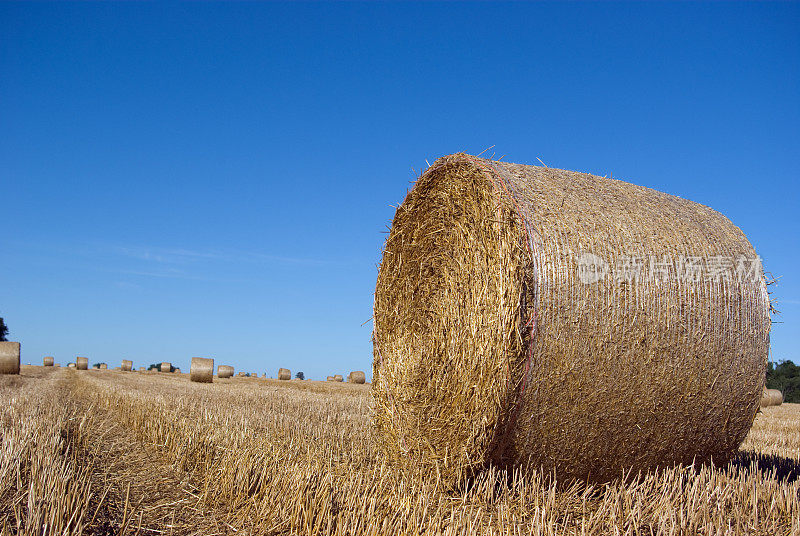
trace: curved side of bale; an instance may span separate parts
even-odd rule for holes
[[[123,359],[121,363],[121,370],[126,371],[132,371],[133,367],[133,363],[132,360],[125,360]]]
[[[364,371],[352,371],[348,376],[348,382],[358,384],[364,384],[366,377]]]
[[[217,374],[219,378],[231,378],[234,374],[234,367],[227,365],[219,365]]]
[[[20,374],[20,364],[21,346],[19,342],[4,341],[0,341],[0,374]]]
[[[86,357],[76,357],[76,367],[74,367],[78,370],[87,370],[88,368],[88,358]]]
[[[162,362],[159,368],[160,372],[172,372],[172,367],[171,363],[167,362]]]
[[[337,382],[343,382],[343,376],[341,375],[334,375],[334,381]]]
[[[43,358],[43,366],[54,366],[54,357],[51,356],[47,356]]]
[[[771,307],[755,251],[739,228],[708,207],[633,184],[577,172],[496,162],[459,153],[440,159],[424,172],[397,211],[384,250],[375,292],[373,388],[377,434],[388,458],[403,468],[435,469],[446,480],[460,479],[490,462],[545,468],[564,478],[613,479],[625,469],[645,470],[654,466],[712,458],[723,461],[735,452],[751,426],[759,404],[767,358]],[[713,268],[728,265],[724,277]]]
[[[291,372],[289,369],[283,368],[279,368],[278,375],[278,379],[281,380],[291,380]]]
[[[762,407],[768,407],[772,405],[773,398],[771,393],[765,388],[761,396],[759,405]]]
[[[204,358],[194,357],[191,359],[190,372],[190,381],[202,383],[213,383],[214,363],[214,358]]]

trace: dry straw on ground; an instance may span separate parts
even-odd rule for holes
[[[279,368],[278,375],[278,379],[281,380],[291,380],[291,372],[289,369],[283,368]]]
[[[234,374],[234,367],[227,365],[219,365],[217,374],[219,378],[231,378]]]
[[[0,374],[19,374],[20,370],[20,342],[0,341]]]
[[[121,369],[124,371],[131,371],[133,368],[133,364],[132,360],[125,360],[123,359],[121,363]]]
[[[364,384],[366,377],[364,371],[352,371],[348,376],[348,382],[358,384]]]
[[[76,357],[76,369],[79,370],[87,370],[88,368],[88,358],[86,357]],[[103,368],[103,365],[101,365],[101,368]]]
[[[163,372],[171,372],[172,368],[171,363],[167,362],[162,362],[160,366],[160,371]]]
[[[385,247],[376,288],[374,314],[374,373],[375,419],[385,453],[401,467],[433,469],[452,482],[490,463],[542,467],[561,476],[606,481],[628,468],[637,470],[696,459],[728,460],[745,436],[758,409],[767,355],[771,305],[760,269],[753,278],[706,280],[683,272],[686,258],[756,260],[755,252],[741,231],[726,218],[708,207],[640,186],[582,173],[496,162],[458,153],[439,160],[422,175],[397,211]],[[624,269],[631,259],[658,260],[658,270],[633,280]],[[619,271],[603,275],[606,265]]]
[[[43,358],[43,366],[54,366],[54,358],[51,356],[47,356]]]
[[[206,358],[194,357],[191,359],[190,372],[190,381],[201,383],[213,383],[214,361],[212,358]]]

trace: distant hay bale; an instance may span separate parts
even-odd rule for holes
[[[88,358],[86,357],[76,357],[76,367],[74,367],[78,370],[87,370],[88,368]]]
[[[334,381],[334,377],[332,376],[327,376],[326,381]]]
[[[18,342],[0,341],[0,374],[20,374],[20,366],[21,344]]]
[[[365,373],[362,371],[352,371],[348,376],[348,382],[356,384],[364,384],[366,379]]]
[[[656,466],[712,459],[723,462],[734,454],[750,428],[758,407],[767,359],[771,306],[757,254],[740,229],[710,208],[648,188],[584,173],[491,161],[459,153],[438,160],[424,172],[397,211],[383,252],[374,298],[373,365],[374,419],[381,447],[388,459],[401,468],[434,472],[446,481],[458,480],[489,464],[551,470],[561,479],[611,480],[624,470],[643,471]]]
[[[231,378],[234,374],[234,367],[227,365],[219,365],[217,374],[219,378]]]
[[[53,367],[54,366],[55,367],[59,367],[61,366],[60,363],[54,363]]]
[[[239,377],[246,377],[246,373],[242,371],[241,371],[236,375]]]
[[[105,363],[100,363],[98,368],[102,370],[107,370],[107,364]]]
[[[760,400],[760,407],[768,407],[772,405],[772,396],[768,389],[765,388],[762,393]]]
[[[214,363],[214,358],[206,358],[194,357],[191,359],[190,372],[190,382],[207,383],[213,383]]]
[[[279,368],[278,375],[278,379],[281,380],[291,380],[291,372],[289,369],[283,368]]]
[[[43,358],[43,366],[54,366],[54,357],[50,356],[47,356]]]
[[[781,391],[776,389],[769,389],[768,392],[770,396],[771,400],[771,406],[777,406],[782,405],[783,401],[783,395]]]
[[[258,374],[256,373],[251,373],[250,377],[253,378],[258,378]]]
[[[339,382],[343,382],[343,377],[344,376],[336,374],[338,375],[334,375],[334,380],[332,381]]]
[[[113,370],[116,371],[122,371],[122,368],[120,367],[114,367]]]
[[[172,367],[171,363],[167,362],[162,362],[159,368],[161,372],[172,372]]]
[[[146,367],[139,367],[138,370],[140,372],[144,372],[146,371]]]
[[[124,371],[132,371],[133,367],[133,363],[132,360],[125,360],[123,359],[121,363],[121,369]]]
[[[76,364],[72,362],[71,362],[67,364],[68,368],[76,368]]]

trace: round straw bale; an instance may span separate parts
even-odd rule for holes
[[[381,262],[374,299],[374,418],[383,451],[401,468],[435,469],[446,481],[458,480],[491,463],[554,471],[559,477],[608,481],[627,469],[637,470],[699,459],[729,460],[745,436],[757,412],[767,358],[771,307],[756,252],[738,227],[708,207],[633,184],[577,172],[491,161],[459,153],[440,159],[424,172],[396,212]],[[732,264],[723,281],[711,262]],[[751,273],[732,272],[738,262]]]
[[[334,377],[332,376],[327,376],[326,381],[334,381]]]
[[[88,358],[86,357],[76,357],[76,369],[79,370],[87,370],[88,368]]]
[[[237,373],[237,377],[245,377],[246,375],[247,374],[243,371],[241,371]]]
[[[768,407],[772,405],[772,399],[773,401],[772,395],[766,387],[762,393],[760,400],[760,407]]]
[[[107,370],[107,364],[105,363],[100,363],[99,365],[99,369],[103,370]]]
[[[114,367],[113,370],[116,371],[122,371],[122,368],[120,367]]]
[[[54,366],[54,358],[51,356],[47,356],[43,358],[43,366]]]
[[[160,366],[160,371],[163,372],[170,372],[172,371],[172,367],[171,363],[167,362],[162,362]]]
[[[334,375],[334,380],[332,381],[339,382],[343,382],[343,377],[344,376],[336,374],[338,375]]]
[[[770,396],[770,406],[777,406],[783,404],[783,396],[781,391],[776,389],[769,389],[768,392]]]
[[[212,358],[206,358],[194,357],[191,359],[190,372],[190,381],[202,383],[213,383],[214,361]]]
[[[124,371],[131,371],[133,368],[133,362],[130,360],[125,360],[123,359],[121,363],[121,369]]]
[[[138,370],[140,372],[144,372],[146,371],[146,367],[139,367]]]
[[[279,368],[278,375],[278,379],[281,380],[291,380],[291,372],[289,369],[283,368]]]
[[[68,368],[76,368],[76,364],[72,362],[68,363]]]
[[[20,374],[20,363],[21,347],[20,342],[0,341],[0,374]]]
[[[348,376],[348,382],[358,384],[364,384],[366,377],[364,371],[352,371]]]
[[[234,374],[234,367],[227,365],[219,365],[218,368],[218,374],[217,372],[219,378],[231,378]]]

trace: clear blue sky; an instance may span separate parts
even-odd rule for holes
[[[489,146],[510,162],[534,163],[613,176],[701,202],[721,211],[746,232],[770,271],[783,277],[774,294],[783,313],[773,331],[773,358],[800,361],[800,286],[798,282],[800,255],[800,3],[747,4],[430,4],[40,4],[0,4],[0,312],[23,347],[23,362],[39,363],[44,354],[65,363],[78,355],[113,364],[130,357],[137,366],[167,360],[187,370],[190,356],[210,356],[248,371],[275,373],[280,365],[316,378],[357,369],[371,371],[370,311],[380,252],[394,209],[425,162],[455,151],[479,152]]]

